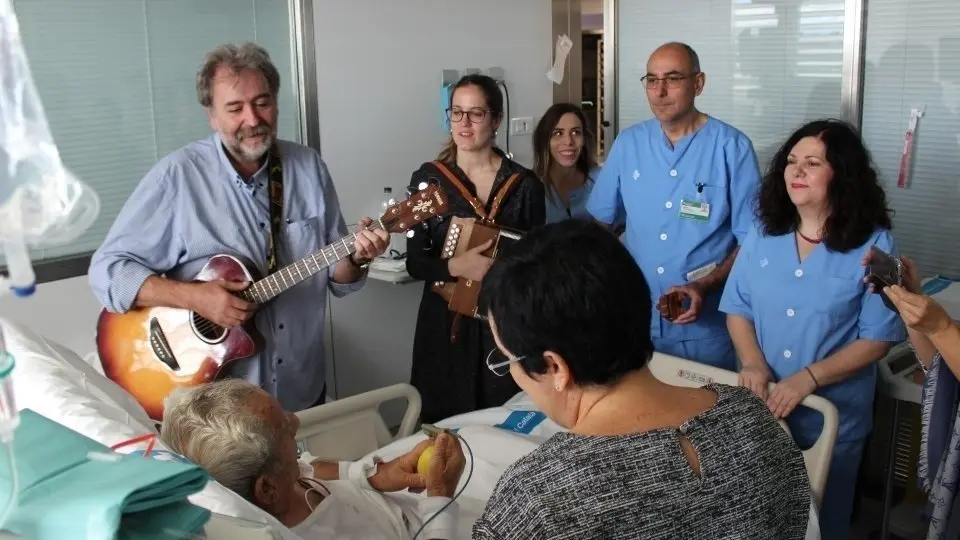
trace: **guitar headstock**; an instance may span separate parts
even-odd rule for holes
[[[391,233],[405,233],[417,225],[446,211],[448,202],[442,189],[437,184],[431,184],[426,188],[416,193],[407,199],[390,206],[380,218],[384,228]]]

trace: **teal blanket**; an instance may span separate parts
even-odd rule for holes
[[[117,454],[105,446],[27,409],[21,412],[21,422],[16,431],[13,445],[19,486],[19,503],[4,528],[26,538],[41,540],[51,539],[186,538],[199,533],[209,518],[210,512],[187,502],[187,496],[202,491],[209,478],[205,470],[191,464]],[[9,460],[0,446],[0,508],[4,508],[10,497],[12,485]]]

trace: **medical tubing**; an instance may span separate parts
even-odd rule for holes
[[[505,99],[507,123],[507,128],[505,132],[506,136],[506,142],[505,140],[507,158],[512,159],[512,154],[510,148],[510,131],[512,126],[510,124],[510,97],[507,85],[505,81],[497,81],[498,86],[502,88]]]
[[[35,292],[36,287],[34,270],[22,235],[17,234],[13,236],[7,236],[2,241],[3,254],[6,260],[8,278],[0,278],[0,286],[9,286],[16,296],[29,296]]]
[[[470,468],[466,480],[460,490],[437,512],[433,514],[430,518],[425,521],[412,537],[413,540],[415,540],[432,520],[441,514],[455,501],[461,496],[471,479],[475,467],[473,451],[467,441],[457,434],[456,439],[462,441],[468,452],[470,460]]]
[[[10,471],[12,488],[11,489],[10,497],[0,517],[0,530],[4,530],[7,522],[18,504],[19,494],[19,482],[16,464],[12,433],[8,434],[4,434],[4,445],[6,449]]]

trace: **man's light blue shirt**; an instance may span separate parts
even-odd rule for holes
[[[93,293],[109,311],[122,313],[130,310],[143,283],[150,275],[163,275],[181,281],[191,281],[212,255],[233,254],[248,263],[254,274],[267,275],[267,243],[270,232],[270,218],[267,171],[265,165],[247,182],[234,170],[217,133],[188,145],[165,157],[145,176],[121,210],[102,245],[93,256],[88,274]],[[364,286],[364,279],[350,285],[332,282],[333,267],[313,276],[258,309],[254,322],[266,341],[264,349],[253,357],[233,362],[226,374],[250,380],[276,396],[285,409],[295,411],[311,406],[319,398],[325,384],[324,327],[327,288],[339,298]],[[316,150],[289,141],[278,141],[284,172],[283,229],[277,243],[278,266],[286,265],[317,251],[348,233],[327,167]]]
[[[709,118],[698,131],[672,144],[655,118],[630,127],[617,137],[588,201],[587,209],[598,220],[609,223],[626,213],[626,245],[641,268],[650,286],[652,299],[651,334],[656,343],[674,343],[728,336],[724,317],[717,309],[721,292],[716,291],[705,299],[697,323],[677,325],[662,319],[655,304],[670,287],[685,284],[698,277],[695,272],[722,263],[745,237],[752,221],[761,174],[751,140],[738,130],[714,118]],[[685,203],[709,204],[709,215],[703,221],[681,217],[681,205]],[[710,361],[711,350],[685,354],[688,358],[732,369],[731,358],[721,361]]]
[[[864,270],[861,261],[872,244],[889,253],[897,253],[893,239],[888,230],[878,230],[861,246],[846,253],[830,251],[822,244],[814,248],[802,262],[798,258],[795,235],[767,236],[754,227],[748,235],[739,253],[722,296],[720,311],[752,320],[760,348],[777,382],[816,362],[821,361],[858,339],[897,343],[905,339],[905,329],[898,314],[887,308],[879,294],[871,293],[863,282]],[[877,366],[872,364],[845,381],[820,388],[817,393],[837,405],[840,420],[838,442],[846,442],[865,438],[871,430]],[[822,414],[800,407],[787,419],[794,436],[808,441],[817,439],[822,429]]]

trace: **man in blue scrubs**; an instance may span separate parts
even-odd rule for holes
[[[643,82],[654,118],[626,129],[617,137],[586,206],[595,219],[611,225],[618,215],[626,215],[626,244],[643,271],[655,299],[674,292],[683,299],[685,309],[672,321],[665,319],[654,304],[651,331],[657,351],[731,370],[736,370],[736,356],[723,316],[717,309],[722,289],[738,250],[753,221],[755,197],[761,179],[753,143],[740,131],[695,109],[694,100],[703,90],[706,76],[700,71],[699,58],[690,46],[679,43],[667,43],[650,56]]]

